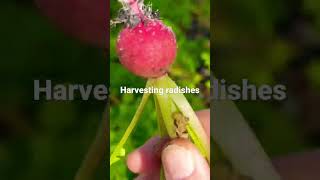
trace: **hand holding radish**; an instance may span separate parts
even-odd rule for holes
[[[199,179],[203,180],[210,179],[210,169],[208,164],[204,158],[201,155],[195,146],[189,141],[182,138],[169,141],[169,143],[166,139],[162,139],[159,137],[154,137],[147,141],[144,145],[128,155],[127,164],[129,169],[133,172],[139,174],[136,180],[150,180],[159,179],[161,162],[163,166],[166,179],[171,180],[177,180],[175,179],[184,180]],[[209,110],[204,110],[202,111],[198,111],[197,114],[208,136],[210,135],[210,114]],[[158,151],[159,147],[162,150]]]
[[[146,88],[153,88],[164,89],[166,93],[154,93],[154,98],[160,136],[172,140],[173,144],[164,149],[162,155],[163,170],[160,174],[160,179],[172,179],[171,175],[181,176],[171,169],[168,160],[172,160],[171,155],[167,158],[169,153],[174,153],[179,155],[178,150],[182,153],[189,154],[190,163],[185,164],[189,168],[190,174],[183,175],[193,177],[193,171],[196,167],[198,162],[196,159],[201,160],[201,164],[206,166],[205,170],[200,179],[204,179],[209,178],[210,144],[209,137],[195,113],[185,97],[182,93],[171,94],[165,89],[171,89],[178,88],[177,84],[167,74],[171,65],[175,60],[177,52],[177,44],[174,32],[159,19],[157,12],[153,12],[150,6],[145,6],[142,1],[120,1],[123,6],[119,11],[119,14],[115,21],[111,21],[111,25],[124,23],[125,27],[121,31],[118,36],[116,44],[116,49],[120,62],[127,70],[136,75],[148,79]],[[141,102],[130,124],[120,141],[113,151],[110,158],[110,166],[126,154],[124,146],[136,125],[141,115],[150,93],[145,93],[142,98]],[[170,162],[182,163],[180,160]],[[185,170],[189,169],[181,168]]]

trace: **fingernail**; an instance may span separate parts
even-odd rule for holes
[[[166,172],[166,177],[173,180],[186,178],[190,176],[193,172],[194,168],[194,161],[192,153],[185,148],[177,145],[168,145],[163,151],[162,154],[162,160],[165,172]]]

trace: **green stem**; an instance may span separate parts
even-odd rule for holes
[[[280,180],[281,178],[279,174],[276,171],[271,162],[271,161],[256,137],[252,130],[249,126],[244,118],[241,113],[233,102],[229,100],[217,100],[212,103],[213,108],[211,113],[214,115],[213,128],[211,136],[220,147],[223,152],[227,157],[235,169],[242,174],[251,177],[252,179],[267,180]],[[216,78],[212,76],[211,79],[213,80]]]
[[[174,121],[172,117],[173,109],[174,108],[172,103],[171,102],[171,98],[170,100],[168,96],[165,92],[163,95],[157,94],[156,95],[157,100],[159,103],[159,105],[162,116],[163,119],[161,124],[164,124],[166,131],[170,138],[174,138],[176,137],[175,130]]]
[[[157,97],[158,96],[154,95],[155,106],[157,115],[157,119],[160,135],[161,137],[168,136],[168,134],[166,130],[162,114],[160,108],[159,101],[158,103]]]
[[[148,99],[150,95],[150,93],[144,93],[143,96],[138,108],[134,116],[124,134],[120,141],[117,145],[110,157],[110,166],[117,161],[118,161],[120,156],[124,156],[124,149],[123,147],[133,130],[136,125],[138,122]],[[147,83],[146,88],[150,87],[151,83],[152,85],[152,80],[149,80]]]
[[[100,125],[96,136],[95,139],[90,147],[88,152],[85,157],[82,163],[80,168],[78,170],[75,177],[75,180],[84,180],[93,179],[92,177],[94,173],[94,172],[100,164],[102,160],[105,156],[105,154],[108,142],[107,135],[107,123],[108,125],[107,117],[109,116],[108,112],[110,111],[106,110],[105,115]]]
[[[251,179],[268,180],[279,180],[281,179],[279,175],[275,170],[269,158],[265,152],[263,148],[250,128],[245,120],[232,101],[215,101],[213,104],[214,123],[213,130],[213,138],[221,148],[224,154],[228,157],[232,164],[235,169],[242,174],[248,176],[253,178]]]
[[[161,112],[159,103],[157,99],[157,97],[158,96],[154,95],[155,107],[156,107],[157,119],[160,135],[160,137],[164,137],[169,135],[168,134],[164,123],[163,117]],[[161,165],[160,172],[160,180],[165,180],[164,171],[163,172],[163,168]]]

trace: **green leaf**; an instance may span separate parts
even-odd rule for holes
[[[126,153],[124,148],[122,148],[118,151],[115,151],[114,154],[115,154],[113,158],[110,159],[110,165],[111,165],[121,159],[120,158],[120,157],[124,157]]]

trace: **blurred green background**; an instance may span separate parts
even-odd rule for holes
[[[266,151],[271,157],[275,158],[293,153],[312,150],[320,147],[320,121],[319,117],[320,83],[320,1],[304,0],[246,0],[242,1],[234,0],[227,1],[213,1],[212,17],[211,21],[213,25],[212,33],[214,74],[220,79],[225,79],[228,84],[241,84],[243,78],[249,79],[249,83],[258,85],[265,84],[273,85],[278,84],[283,84],[287,86],[287,99],[283,101],[237,101],[236,104],[258,137]],[[217,163],[223,166],[228,163],[221,157]],[[238,144],[242,146],[246,144]]]
[[[189,101],[195,110],[205,109],[209,107],[210,69],[210,0],[178,0],[174,1],[164,0],[154,1],[145,1],[146,5],[151,2],[154,10],[159,10],[161,18],[165,24],[172,27],[175,33],[178,44],[178,51],[176,60],[169,73],[179,86],[197,87],[201,88],[202,93],[199,95],[186,95]],[[139,77],[135,76],[122,67],[117,57],[115,49],[115,44],[119,30],[123,25],[119,25],[111,30],[111,60],[111,97],[111,109],[110,130],[111,152],[119,141],[132,118],[135,112],[141,98],[141,94],[120,94],[120,86],[135,87],[145,87],[146,80]],[[153,98],[150,98],[142,116],[134,132],[125,146],[127,153],[140,146],[149,138],[158,134],[156,119],[156,115]],[[122,160],[114,164],[111,168],[110,178],[118,180],[127,179],[133,179],[134,175],[130,173],[126,166],[125,160]],[[115,0],[111,0],[111,17],[115,18],[121,5]]]

